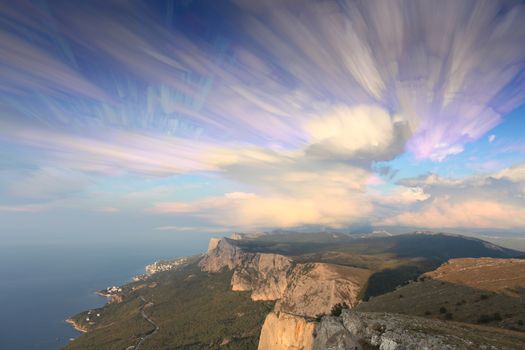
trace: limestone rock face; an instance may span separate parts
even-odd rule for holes
[[[283,313],[271,312],[266,318],[261,333],[258,348],[258,350],[313,350],[314,334],[316,323],[308,321],[304,318]]]
[[[481,331],[473,325],[462,324],[399,314],[358,312],[344,309],[340,317],[323,317],[317,327],[313,350],[355,349],[360,350],[373,347],[382,350],[410,350],[477,349],[499,349],[522,349],[524,338],[520,332],[509,333],[496,329]]]
[[[221,239],[219,238],[211,238],[209,242],[207,252],[210,252],[216,248],[218,244]]]
[[[232,278],[232,290],[237,291],[252,291],[251,300],[276,300],[282,297],[287,286],[287,277],[292,265],[292,260],[282,255],[261,253],[251,254],[247,253],[244,258],[243,264],[237,267]]]
[[[347,350],[345,349],[359,350],[363,350],[357,338],[348,331],[337,317],[325,317],[317,327],[316,332],[316,336],[314,342],[314,349]]]
[[[216,239],[210,240],[208,251],[204,256],[199,263],[199,265],[203,271],[212,272],[218,272],[226,267],[230,270],[240,265],[244,253],[237,247],[229,242],[227,238],[222,238],[215,241]]]
[[[324,263],[306,263],[297,265],[290,274],[288,280],[289,282],[283,296],[276,306],[276,310],[282,311],[287,313],[309,317],[315,317],[320,314],[329,314],[333,305],[344,302],[350,307],[355,306],[358,302],[359,293],[362,287],[366,282],[370,274],[369,270]]]
[[[198,264],[203,271],[212,272],[217,272],[224,268],[234,271],[231,283],[233,291],[252,291],[251,299],[255,300],[276,300],[282,297],[288,283],[287,276],[293,265],[292,260],[284,256],[278,254],[256,253],[246,252],[236,246],[228,239],[222,238],[216,242],[215,247],[207,252]]]

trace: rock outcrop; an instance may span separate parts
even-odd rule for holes
[[[363,269],[323,263],[296,263],[288,257],[279,254],[248,252],[237,246],[234,241],[227,238],[222,238],[217,241],[210,242],[210,247],[215,246],[206,253],[199,263],[201,270],[214,273],[226,268],[234,271],[231,283],[233,291],[252,291],[251,300],[280,300],[275,310],[291,314],[312,317],[322,314],[329,313],[333,305],[344,302],[351,307],[357,303],[359,293],[369,276],[370,271]]]
[[[345,302],[350,308],[357,304],[360,291],[370,274],[369,270],[331,264],[321,263],[296,264],[288,279],[289,282],[283,296],[277,304],[275,309],[281,311],[292,314],[308,317],[315,317],[321,314],[329,314],[333,305]]]
[[[210,252],[214,250],[217,246],[221,239],[219,238],[211,238],[209,242],[207,252]]]
[[[240,265],[241,267],[242,259],[245,254],[240,248],[231,243],[229,239],[225,238],[217,239],[213,237],[210,241],[207,253],[203,257],[199,263],[200,268],[204,271],[213,273],[218,272],[224,268],[231,270]]]
[[[313,346],[313,350],[340,349],[368,349],[372,347],[381,350],[418,350],[422,349],[431,350],[454,349],[520,349],[525,337],[518,332],[503,332],[496,329],[486,329],[482,332],[474,326],[403,315],[384,313],[371,313],[357,312],[344,309],[340,317],[324,317],[318,325],[315,331],[316,335]]]
[[[237,291],[252,291],[251,296],[252,300],[276,300],[282,298],[288,283],[288,274],[292,267],[292,260],[282,255],[275,254],[257,253],[254,254],[246,253],[242,260],[242,264],[236,268],[232,280],[232,290]]]
[[[316,323],[305,319],[303,317],[295,316],[283,313],[271,312],[266,318],[260,336],[258,350],[311,350],[313,347]]]
[[[234,271],[231,283],[233,291],[252,291],[251,296],[252,300],[276,300],[281,298],[287,286],[288,281],[287,276],[293,265],[292,260],[282,255],[274,254],[246,252],[234,244],[230,239],[222,238],[217,241],[214,248],[208,251],[198,264],[203,271],[214,273],[226,268]]]
[[[357,303],[359,294],[370,274],[369,270],[324,263],[296,263],[291,258],[277,254],[244,251],[234,240],[223,238],[210,244],[211,248],[199,262],[201,270],[214,273],[226,268],[233,271],[231,283],[233,291],[252,291],[251,300],[278,300],[274,310],[266,318],[260,335],[259,350],[312,350],[316,323],[311,320],[318,315],[329,314],[333,305],[343,302],[352,307]]]

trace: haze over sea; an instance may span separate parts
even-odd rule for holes
[[[70,316],[84,310],[101,306],[107,301],[94,293],[108,286],[122,284],[131,280],[132,276],[143,273],[145,265],[155,260],[166,259],[203,252],[206,248],[209,238],[217,235],[205,234],[193,234],[189,238],[187,234],[159,231],[154,233],[134,234],[128,239],[119,242],[104,240],[104,233],[99,233],[100,240],[86,242],[73,235],[54,240],[18,239],[14,238],[3,241],[0,247],[0,298],[2,305],[0,316],[0,348],[12,350],[55,350],[66,344],[70,338],[80,334],[63,321]]]

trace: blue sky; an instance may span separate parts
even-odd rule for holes
[[[342,230],[365,226],[397,226],[434,229],[509,230],[520,232],[525,226],[525,31],[525,8],[521,2],[479,1],[454,2],[368,1],[150,1],[109,2],[103,1],[19,1],[5,3],[0,9],[0,217],[5,232],[28,226],[27,218],[40,217],[36,230],[58,217],[69,214],[76,224],[92,228],[133,218],[136,229],[190,233],[322,226]]]

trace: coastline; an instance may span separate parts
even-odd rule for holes
[[[106,305],[115,302],[121,302],[123,299],[123,287],[134,282],[142,281],[143,282],[148,280],[154,274],[171,270],[176,270],[188,265],[195,259],[201,258],[202,254],[203,253],[190,256],[184,256],[169,260],[156,261],[145,266],[146,274],[138,275],[132,277],[132,280],[123,285],[118,287],[116,285],[110,288],[118,288],[118,292],[109,292],[109,288],[95,291],[95,294],[106,299]],[[64,321],[71,326],[77,331],[83,334],[89,332],[89,330],[73,320],[72,316]],[[156,323],[154,327],[158,327]]]
[[[88,331],[73,320],[74,319],[69,318],[64,321],[69,324],[73,327],[73,328],[79,332],[83,333],[87,333]]]

